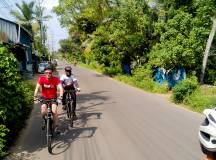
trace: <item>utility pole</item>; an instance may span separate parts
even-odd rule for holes
[[[211,32],[210,32],[206,47],[204,54],[202,67],[200,79],[200,83],[202,84],[204,83],[204,79],[205,71],[208,59],[209,53],[211,46],[216,30],[216,18],[213,18],[215,19],[211,19],[213,20],[213,24]]]
[[[54,35],[52,31],[51,32],[51,44],[52,54],[54,51]]]
[[[53,31],[50,31],[49,38],[50,38],[49,43],[48,43],[50,47],[49,46],[50,52],[50,57],[52,57],[54,50],[54,35]]]

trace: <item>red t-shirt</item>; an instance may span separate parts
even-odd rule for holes
[[[52,77],[51,79],[47,79],[45,76],[41,76],[40,78],[39,76],[38,82],[42,87],[42,96],[47,99],[57,98],[57,85],[61,84],[60,83],[60,79],[57,77]]]

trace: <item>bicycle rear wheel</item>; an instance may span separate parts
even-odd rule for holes
[[[47,134],[46,132],[47,142],[48,152],[51,153],[52,153],[52,137],[53,133],[52,120],[51,119],[47,119],[47,129],[46,127]]]

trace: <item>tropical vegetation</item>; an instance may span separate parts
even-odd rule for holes
[[[65,58],[72,59],[75,57],[84,63],[89,65],[95,68],[99,68],[101,72],[115,77],[120,80],[125,82],[152,92],[158,92],[162,93],[167,92],[166,88],[167,84],[160,85],[153,81],[154,74],[153,69],[156,66],[165,69],[167,73],[183,67],[186,71],[187,78],[172,88],[172,100],[176,103],[183,103],[197,109],[193,110],[200,111],[205,107],[212,107],[215,103],[215,92],[207,95],[203,92],[205,87],[200,86],[203,64],[203,59],[206,46],[211,46],[205,71],[204,83],[210,85],[216,85],[216,67],[214,63],[216,59],[215,53],[216,41],[216,36],[213,35],[213,41],[208,41],[211,29],[215,32],[216,28],[212,27],[216,16],[216,2],[213,0],[139,0],[112,0],[108,1],[104,0],[59,0],[59,5],[53,9],[60,18],[61,25],[68,29],[70,37],[61,41],[61,49],[59,50]],[[127,76],[123,74],[123,67],[125,64],[129,65],[131,70]],[[203,101],[201,100],[197,101],[199,97],[203,97]]]
[[[13,53],[12,55],[13,46],[9,45],[0,45],[0,79],[1,83],[0,88],[0,160],[8,153],[6,152],[18,135],[20,129],[24,126],[26,118],[28,118],[30,112],[32,108],[33,96],[34,84],[27,81],[20,76],[18,62]],[[46,37],[46,26],[41,22],[50,18],[50,16],[44,14],[44,8],[32,1],[28,3],[24,1],[20,3],[16,3],[17,10],[12,10],[11,13],[16,19],[18,23],[30,33],[34,42],[33,46],[34,52],[37,50],[40,57],[48,55],[48,49],[45,45]]]
[[[17,60],[9,49],[7,49],[11,47],[7,47],[0,45],[0,79],[1,83],[0,88],[0,140],[0,159],[6,155],[6,151],[17,135],[18,131],[23,127],[25,120],[28,116],[31,110],[32,99],[33,91],[33,85],[22,80],[22,79],[18,71],[18,65]]]
[[[17,9],[11,11],[11,15],[18,21],[16,22],[20,24],[26,29],[27,29],[32,36],[33,42],[34,40],[33,50],[38,53],[40,57],[45,56],[47,57],[48,55],[48,49],[46,45],[47,35],[47,27],[43,22],[51,18],[51,16],[49,15],[45,15],[45,8],[40,5],[42,4],[38,3],[33,2],[35,1],[28,2],[22,1],[21,4],[17,3],[16,2]]]

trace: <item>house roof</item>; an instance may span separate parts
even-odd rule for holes
[[[13,24],[17,27],[21,26],[20,27],[20,28],[26,32],[31,40],[32,40],[32,35],[26,28],[22,27],[21,24],[8,20],[1,17],[0,18],[0,22],[1,20],[11,24]]]

